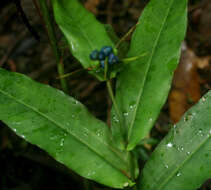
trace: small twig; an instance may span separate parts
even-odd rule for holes
[[[27,28],[34,38],[38,41],[40,40],[40,38],[38,34],[34,29],[29,22],[29,21],[25,14],[21,5],[21,4],[20,0],[13,0],[13,1],[15,4],[19,14],[20,14],[21,18],[22,18],[23,22]]]
[[[124,41],[125,41],[125,40],[135,29],[139,23],[138,21],[131,29],[130,27],[130,29],[119,41],[116,45],[115,47],[118,48],[120,44]]]
[[[0,62],[0,66],[1,68],[4,64],[9,58],[12,52],[18,43],[24,38],[27,33],[27,30],[24,30],[14,41],[14,42],[7,50],[7,51],[1,59]]]
[[[63,60],[61,57],[60,51],[57,45],[57,42],[55,33],[53,25],[49,12],[46,0],[39,0],[40,8],[40,10],[38,10],[38,12],[41,16],[41,17],[44,21],[48,36],[51,46],[52,49],[56,58],[57,66],[57,68],[59,76],[60,76],[64,75],[64,71]],[[60,78],[60,82],[63,90],[64,92],[68,93],[67,83],[66,82],[65,78]],[[39,9],[37,5],[35,1],[34,0],[35,6],[35,7]]]

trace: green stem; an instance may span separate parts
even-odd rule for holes
[[[59,76],[65,75],[64,74],[64,70],[63,61],[61,57],[61,55],[59,49],[57,45],[57,42],[55,33],[52,21],[49,13],[48,6],[46,0],[39,0],[40,8],[42,15],[43,20],[44,20],[46,30],[49,38],[50,44],[56,58],[57,66],[57,68]],[[64,92],[68,93],[68,90],[66,80],[64,78],[60,78],[61,85]]]
[[[133,32],[139,23],[140,22],[137,23],[131,28],[130,29],[119,41],[115,46],[115,48],[118,48],[121,43]]]
[[[126,63],[130,63],[130,62],[138,60],[138,59],[147,55],[147,52],[143,53],[137,56],[131,57],[126,58],[122,59],[122,62]]]
[[[108,67],[108,63],[106,59],[105,63],[104,74],[104,78],[107,82],[107,77]]]
[[[116,102],[115,99],[111,85],[111,84],[110,80],[106,80],[106,83],[109,94],[110,97],[114,106],[114,108],[120,123],[120,131],[123,138],[124,139],[123,125],[124,125],[123,119],[121,115],[120,111]]]
[[[120,120],[121,120],[120,117],[121,119],[120,111],[119,110],[116,102],[114,96],[111,85],[110,80],[107,80],[106,83],[108,89],[109,95],[111,99],[114,106],[116,112],[119,119]]]

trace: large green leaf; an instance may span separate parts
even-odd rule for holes
[[[89,12],[76,0],[52,0],[54,11],[55,19],[58,25],[67,39],[72,53],[81,63],[85,68],[92,67],[94,63],[90,60],[89,56],[92,51],[96,49],[99,50],[104,46],[110,46],[114,47],[113,43],[108,36],[105,29],[104,25],[98,22],[94,16]],[[103,70],[96,70],[96,72],[91,72],[99,79],[104,81],[103,74]]]
[[[141,175],[139,189],[142,190],[189,190],[196,190],[206,179],[211,178],[211,107],[211,90],[199,102],[199,103],[188,111],[179,122],[177,125],[175,125],[169,133],[155,150],[152,154],[149,160],[146,164]]]
[[[132,184],[129,178],[130,175],[128,167],[127,154],[119,151],[112,145],[113,143],[107,126],[102,122],[93,117],[82,104],[73,98],[66,95],[61,91],[54,89],[47,85],[40,84],[23,75],[6,71],[7,70],[0,69],[0,119],[4,122],[20,136],[32,143],[47,151],[51,155],[58,161],[64,164],[82,176],[112,187],[119,188]]]
[[[181,43],[184,38],[186,28],[187,12],[187,0],[178,1],[176,0],[151,0],[144,10],[140,18],[139,23],[133,35],[128,57],[137,56],[141,54],[147,53],[147,55],[127,65],[117,77],[116,94],[116,100],[125,122],[125,126],[123,126],[123,131],[127,134],[126,141],[129,143],[127,149],[132,150],[138,142],[148,134],[154,123],[159,113],[161,108],[166,100],[171,83],[173,72],[177,65],[180,54],[180,49]],[[113,116],[112,128],[115,137],[116,135],[117,143],[120,139],[119,134],[119,123],[115,114]]]

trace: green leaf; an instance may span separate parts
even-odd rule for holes
[[[199,188],[206,179],[211,178],[211,116],[211,90],[199,102],[199,103],[189,110],[178,123],[179,124],[175,125],[169,133],[162,141],[152,154],[149,160],[146,164],[143,170],[140,180],[139,188],[137,189],[144,190],[191,190],[195,190]]]
[[[104,46],[112,46],[114,49],[114,45],[113,43],[107,34],[104,25],[98,22],[94,16],[94,15],[89,12],[76,0],[53,0],[52,2],[53,6],[55,19],[58,25],[65,36],[69,44],[72,54],[80,61],[84,68],[88,68],[94,66],[93,62],[89,57],[90,53],[94,50],[100,50]],[[94,72],[90,72],[94,75],[100,80],[104,80],[103,75],[103,71],[97,70]]]
[[[144,10],[140,18],[139,23],[133,35],[128,57],[137,56],[141,54],[147,53],[147,55],[126,65],[122,72],[117,76],[116,95],[116,100],[125,122],[125,126],[121,126],[125,132],[126,139],[125,140],[128,144],[127,150],[132,150],[140,140],[144,138],[148,134],[159,114],[162,107],[166,100],[171,84],[173,73],[179,60],[181,43],[184,38],[186,28],[187,16],[187,0],[180,1],[174,0],[151,0]],[[118,122],[113,119],[112,124],[112,130],[118,144],[120,144],[121,138],[119,135],[120,127]],[[116,118],[115,113],[112,118]]]
[[[36,145],[45,150],[57,160],[84,177],[115,188],[122,188],[127,185],[132,185],[128,168],[127,153],[121,152],[114,147],[108,128],[103,122],[93,117],[82,104],[73,98],[66,95],[62,92],[47,85],[40,84],[23,75],[6,71],[0,68],[0,119],[4,122],[20,136],[31,143]]]

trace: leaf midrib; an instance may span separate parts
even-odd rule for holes
[[[145,86],[146,82],[145,82],[150,69],[151,64],[153,56],[157,47],[159,40],[165,24],[167,19],[169,15],[169,13],[173,4],[174,0],[173,0],[171,4],[172,5],[170,5],[165,18],[161,26],[161,28],[158,35],[153,47],[151,55],[148,62],[147,63],[148,67],[147,67],[145,76],[143,80],[144,80],[143,82],[143,86],[139,91],[137,100],[135,106],[136,104],[133,116],[131,122],[130,126],[128,128],[128,140],[130,143],[130,139],[132,132],[132,130],[134,126],[134,124],[136,117],[136,113],[138,109],[138,105],[140,102],[142,94],[143,94],[143,90]]]
[[[57,126],[63,130],[65,130],[62,126],[52,119],[47,116],[30,105],[29,105],[22,101],[17,99],[13,96],[6,92],[1,89],[0,88],[0,93],[1,93],[5,96],[11,99],[12,99],[18,103],[21,104],[26,107],[30,109],[36,113],[42,116],[46,119],[53,123],[53,124]],[[104,160],[120,172],[120,173],[125,175],[123,171],[122,173],[121,170],[116,167],[112,162],[107,159],[105,159],[105,156],[101,155],[102,154],[98,152],[85,142],[79,137],[74,134],[67,131],[70,135],[71,135],[78,141],[86,146],[92,151],[98,155]],[[118,155],[118,152],[114,151],[109,145],[101,141],[100,142],[103,144],[109,149],[113,152],[119,157],[122,162],[126,164],[122,157]],[[95,138],[97,139],[99,140],[99,138]],[[126,177],[128,177],[127,174]]]
[[[166,178],[166,180],[162,181],[164,182],[159,184],[161,184],[159,188],[159,189],[156,190],[161,190],[164,185],[168,183],[168,180],[169,182],[174,175],[175,177],[175,175],[179,170],[180,169],[184,166],[187,161],[192,158],[192,154],[193,155],[200,150],[201,147],[209,140],[210,136],[210,135],[208,136],[207,134],[207,139],[206,137],[204,141],[202,141],[202,143],[194,150],[196,151],[194,151],[190,154],[189,154],[190,156],[185,159],[184,160],[179,166],[178,164],[178,168],[177,166],[175,170],[174,169],[170,176]],[[156,184],[158,184],[157,182],[156,180]],[[155,184],[154,182],[153,184]]]

